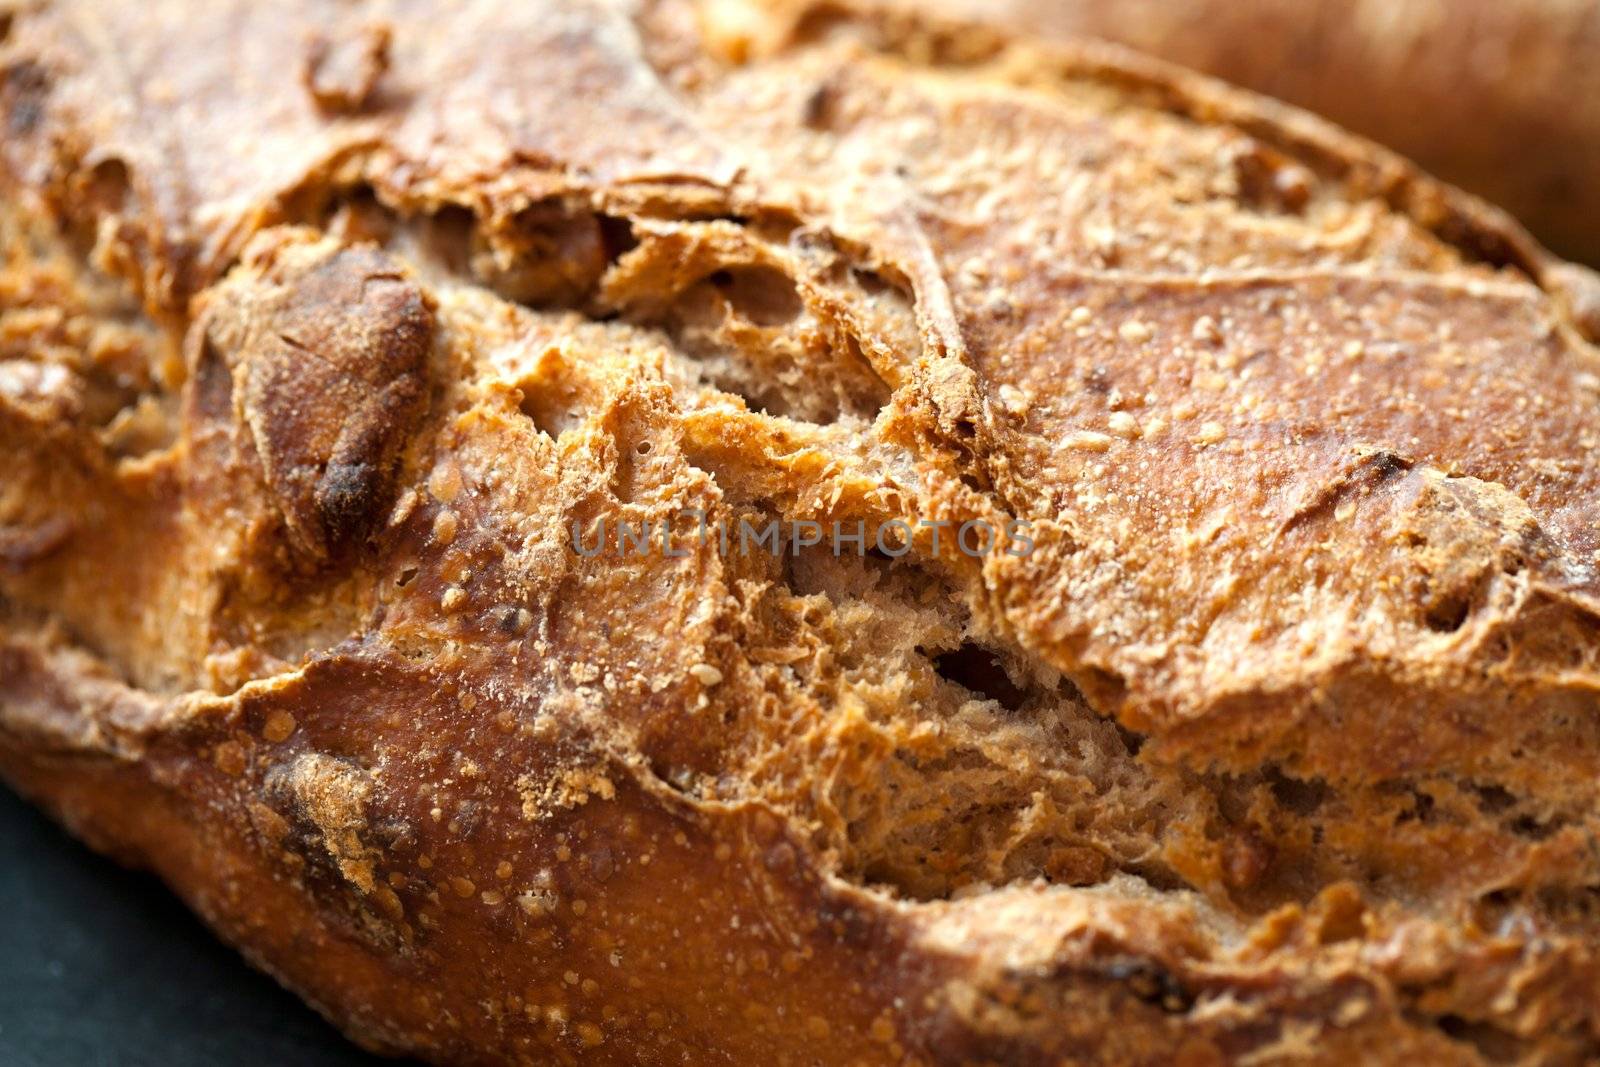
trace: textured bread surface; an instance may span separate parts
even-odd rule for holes
[[[458,1064],[1586,1064],[1600,1057],[1600,296],[1594,276],[1551,259],[1503,216],[1313,118],[1104,46],[1039,47],[821,5],[780,18],[739,4],[28,2],[0,15],[0,771],[91,844],[158,873],[223,936],[369,1047]],[[736,551],[685,536],[673,553],[576,552],[571,533],[699,512],[718,522],[908,523],[904,552]],[[919,521],[1030,523],[1032,552],[969,556]]]
[[[1600,63],[1600,0],[888,0],[897,6],[1007,26],[1017,32],[1057,39],[1082,35],[1111,40],[1302,106],[1399,150],[1439,175],[1506,207],[1557,252],[1600,266]]]

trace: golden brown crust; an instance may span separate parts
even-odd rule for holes
[[[446,1062],[1585,1063],[1600,1051],[1596,835],[1600,645],[1593,276],[1554,261],[1499,215],[1311,118],[1098,45],[1053,51],[820,4],[787,22],[744,7],[665,0],[626,11],[604,4],[342,5],[31,3],[12,16],[0,55],[6,264],[0,289],[0,649],[0,768],[90,842],[158,872],[227,938],[365,1043]],[[861,555],[787,542],[781,552],[693,537],[697,512],[714,522],[907,523],[911,541]],[[973,555],[920,522],[1024,522],[1034,551]],[[670,551],[578,550],[620,522],[670,529]]]
[[[1600,41],[1600,4],[1583,0],[1119,0],[939,0],[900,7],[1009,27],[1014,32],[1062,40],[1082,36],[1114,41],[1306,108],[1403,152],[1433,172],[1506,207],[1559,253],[1600,264],[1600,197],[1594,177],[1600,170],[1600,73],[1591,60]]]

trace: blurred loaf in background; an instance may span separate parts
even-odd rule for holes
[[[1404,153],[1434,173],[1508,209],[1553,250],[1569,258],[1600,265],[1600,0],[1025,0],[917,0],[916,7],[954,18],[999,23],[1012,30],[1054,37],[1085,35],[1108,39],[1307,108]]]

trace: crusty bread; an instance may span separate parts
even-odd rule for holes
[[[1600,1057],[1600,431],[1597,279],[1551,259],[1502,216],[1308,116],[1098,45],[1049,50],[821,5],[788,22],[730,3],[215,3],[61,1],[20,6],[0,23],[0,233],[0,770],[89,843],[157,872],[226,938],[368,1046],[453,1063],[1578,1064]],[[688,535],[695,510],[718,522],[907,524],[910,548],[748,550]],[[641,520],[674,524],[661,551],[586,553],[588,532]],[[1003,552],[968,553],[919,523],[984,521],[1009,532]]]
[[[994,23],[1016,31],[1058,39],[1083,35],[1115,41],[1310,109],[1403,152],[1435,173],[1506,207],[1556,251],[1600,266],[1600,62],[1600,0],[877,0],[910,9]]]

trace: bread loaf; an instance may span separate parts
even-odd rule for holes
[[[225,938],[369,1048],[453,1064],[1584,1064],[1600,1056],[1600,463],[1600,307],[1595,276],[1552,259],[1503,216],[1309,116],[1097,44],[1049,48],[821,5],[791,20],[730,3],[55,1],[15,4],[0,23],[0,772],[92,846],[156,872]]]
[[[1310,109],[1403,152],[1439,175],[1506,207],[1556,251],[1600,266],[1600,65],[1600,4],[1592,0],[1028,0],[893,0],[899,7],[1003,25],[1017,32],[1059,39],[1082,35],[1115,41]]]

